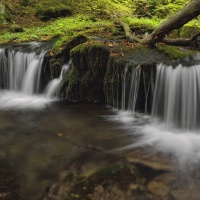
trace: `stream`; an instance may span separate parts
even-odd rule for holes
[[[145,186],[147,188],[146,195],[149,191],[162,199],[170,199],[172,195],[178,200],[186,200],[191,196],[189,192],[193,193],[192,200],[200,198],[197,189],[199,185],[200,143],[200,111],[200,85],[199,54],[196,64],[189,67],[180,64],[175,67],[165,65],[161,63],[146,76],[145,71],[142,66],[135,66],[130,69],[125,68],[122,78],[121,99],[108,98],[113,99],[113,105],[104,106],[98,103],[87,103],[69,102],[58,98],[59,89],[65,76],[74,67],[72,62],[63,64],[60,76],[52,80],[44,72],[45,55],[51,46],[34,42],[13,46],[0,47],[0,183],[0,200],[45,200],[58,199],[53,197],[49,198],[42,197],[47,191],[48,195],[51,187],[59,183],[65,183],[67,178],[75,171],[86,177],[120,159],[128,159],[127,155],[135,151],[140,152],[132,156],[133,166],[138,158],[141,169],[147,168],[145,172],[148,180]],[[155,163],[151,161],[151,157],[156,157],[160,166],[165,159],[171,165],[171,169],[162,168],[154,169]],[[161,171],[175,174],[166,175],[168,182],[155,180]],[[184,193],[184,199],[177,192],[178,184],[182,184]],[[161,194],[156,193],[155,181],[161,188]],[[136,110],[142,105],[143,111]],[[176,189],[174,194],[174,182],[176,182]],[[144,158],[139,154],[146,153]],[[173,178],[173,185],[169,178]],[[164,190],[167,195],[162,195]],[[134,197],[130,192],[129,196]]]
[[[56,101],[42,109],[37,110],[23,109],[16,110],[10,109],[0,111],[0,160],[0,175],[1,179],[0,186],[5,187],[5,191],[13,190],[13,186],[17,188],[17,195],[19,195],[19,199],[36,199],[53,183],[60,180],[61,172],[76,163],[81,167],[85,163],[104,163],[107,159],[105,155],[89,148],[90,145],[100,148],[106,151],[110,151],[117,148],[122,147],[128,142],[126,138],[119,129],[115,129],[114,125],[104,119],[104,116],[112,113],[110,110],[98,104],[82,104],[74,103],[70,104],[62,101]]]

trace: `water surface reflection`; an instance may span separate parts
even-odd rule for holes
[[[127,142],[122,134],[120,129],[115,129],[115,124],[104,120],[103,116],[112,114],[111,111],[99,104],[87,104],[69,103],[58,101],[48,106],[42,110],[41,109],[36,111],[23,109],[17,110],[4,110],[0,111],[0,161],[0,189],[7,195],[6,191],[15,194],[15,199],[36,199],[52,183],[59,180],[63,171],[74,166],[87,166],[87,163],[103,163],[113,159],[108,157],[104,154],[87,147],[98,147],[104,151],[109,151],[113,149],[123,147]],[[14,197],[9,198],[13,200]]]

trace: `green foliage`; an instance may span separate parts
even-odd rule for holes
[[[28,6],[29,2],[29,0],[22,0],[22,1],[21,5],[24,6]]]
[[[86,33],[87,35],[94,34],[102,33],[109,30],[112,31],[113,27],[113,22],[106,20],[96,19],[96,21],[93,21],[93,17],[92,19],[91,16],[85,15],[78,15],[75,17],[61,18],[48,24],[47,25],[42,27],[24,28],[24,32],[22,33],[10,33],[8,32],[0,35],[0,43],[15,42],[32,41],[36,40],[39,41],[43,41],[48,40],[56,36],[59,40],[57,42],[56,47],[59,47],[60,44],[68,39],[68,37],[75,36],[76,36],[78,32],[80,34],[84,34]]]
[[[125,169],[125,166],[124,166],[120,164],[116,164],[112,165],[97,172],[97,175],[106,176],[108,176],[119,173],[120,172]]]
[[[152,18],[152,19],[141,17],[142,18],[130,17],[125,17],[121,18],[121,20],[129,24],[133,32],[142,33],[142,34],[148,31],[149,32],[150,32],[159,25],[159,22],[160,24],[162,20],[158,18]]]
[[[189,0],[148,0],[150,1],[142,0],[134,0],[134,10],[133,14],[136,16],[141,17],[147,17],[151,18],[153,17],[164,18],[167,16],[171,15],[181,9],[187,4],[191,1]]]
[[[59,50],[55,51],[55,53],[51,59],[50,70],[51,68],[51,75],[52,79],[55,78],[57,78],[59,75],[61,70],[61,66],[65,63],[69,62],[70,58],[70,51],[75,47],[78,45],[87,41],[87,39],[86,37],[82,35],[77,35],[79,36],[73,37],[68,38],[67,42],[62,45]]]
[[[40,5],[39,9],[36,12],[36,13],[40,19],[44,20],[44,21],[48,20],[52,18],[64,17],[68,16],[72,14],[72,9],[66,5],[64,4],[57,4],[53,6],[49,6],[47,7],[43,5]]]
[[[7,21],[10,22],[11,21],[12,13],[12,6],[9,1],[7,3],[6,1],[5,8],[5,13],[1,13],[0,16],[0,24],[6,23]],[[0,10],[2,6],[0,3]]]
[[[86,12],[95,13],[105,18],[105,17],[108,18],[111,16],[117,16],[131,14],[132,4],[132,0],[94,0],[90,0],[84,1],[80,0],[76,0],[76,3],[74,0],[74,4],[83,12]]]
[[[3,26],[5,23],[6,30],[10,29],[11,32],[3,33],[3,28],[1,27],[0,43],[13,42],[34,41],[32,40],[43,41],[53,38],[57,38],[56,42],[53,48],[53,52],[61,46],[69,37],[79,34],[83,34],[88,36],[107,37],[119,36],[123,32],[118,25],[117,27],[114,20],[119,18],[123,21],[127,22],[136,33],[141,34],[147,31],[150,32],[165,18],[180,9],[190,1],[188,0],[123,0],[47,0],[14,0],[6,0],[6,15],[0,15],[0,22]],[[45,22],[40,20],[47,20],[53,18],[65,16],[66,13],[70,14],[73,9],[73,16],[66,18],[61,18]],[[194,20],[186,25],[191,26],[200,27],[200,23],[199,20]],[[29,21],[24,23],[19,20],[24,18],[28,18],[31,13]],[[34,15],[36,12],[40,19]],[[22,27],[24,32],[19,32],[23,30],[18,28]]]
[[[4,15],[0,14],[0,24],[4,23],[6,20]]]

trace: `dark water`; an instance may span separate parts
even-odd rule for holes
[[[110,110],[99,104],[81,104],[75,103],[71,104],[61,101],[53,103],[45,108],[38,110],[12,110],[12,109],[0,111],[0,194],[14,194],[15,198],[11,197],[7,199],[23,199],[27,200],[36,199],[54,182],[59,180],[62,172],[76,165],[80,166],[87,165],[86,163],[96,163],[105,161],[113,158],[106,156],[104,153],[94,150],[99,148],[104,151],[108,151],[122,146],[127,142],[119,129],[115,129],[115,125],[105,120],[103,116],[112,114]],[[91,148],[91,146],[96,148]]]

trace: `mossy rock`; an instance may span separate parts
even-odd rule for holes
[[[122,83],[122,81],[126,65],[126,63],[125,62],[116,60],[113,56],[109,61],[108,68],[107,68],[105,77],[104,82],[104,92],[107,96],[106,103],[107,105],[111,105],[113,107],[119,107],[118,102],[119,104],[119,99],[121,99]]]
[[[53,18],[63,17],[70,16],[72,13],[72,9],[69,7],[65,5],[61,4],[57,6],[53,5],[55,6],[46,7],[42,8],[44,7],[39,8],[36,12],[36,14],[41,20],[46,21],[47,21]]]
[[[103,89],[104,79],[106,70],[108,63],[110,53],[108,48],[104,45],[96,43],[85,43],[79,45],[71,50],[70,54],[72,63],[73,63],[73,67],[71,71],[67,75],[64,80],[61,92],[66,98],[70,100],[87,101],[101,101],[99,102],[105,101],[105,97]]]
[[[17,25],[12,27],[12,32],[15,33],[24,32],[24,29],[21,27]]]
[[[165,54],[165,55],[171,62],[169,64],[175,67],[179,64],[182,64],[186,66],[190,66],[196,64],[198,64],[194,58],[195,55],[196,57],[197,51],[190,50],[185,48],[175,46],[163,45],[158,45],[157,47],[158,51],[159,51]]]
[[[188,38],[186,39],[190,38],[195,35],[199,33],[200,32],[200,28],[192,26],[183,26],[183,27],[177,30],[178,31],[173,31],[170,35],[170,37],[175,38],[177,38],[179,36],[181,38]]]
[[[61,49],[60,51],[55,53],[53,57],[51,58],[50,63],[50,67],[51,77],[52,79],[58,77],[60,73],[62,66],[70,60],[70,53],[71,49],[72,49],[78,45],[87,41],[87,39],[86,37],[82,35],[77,35],[79,36],[69,38],[65,44],[59,49]]]

